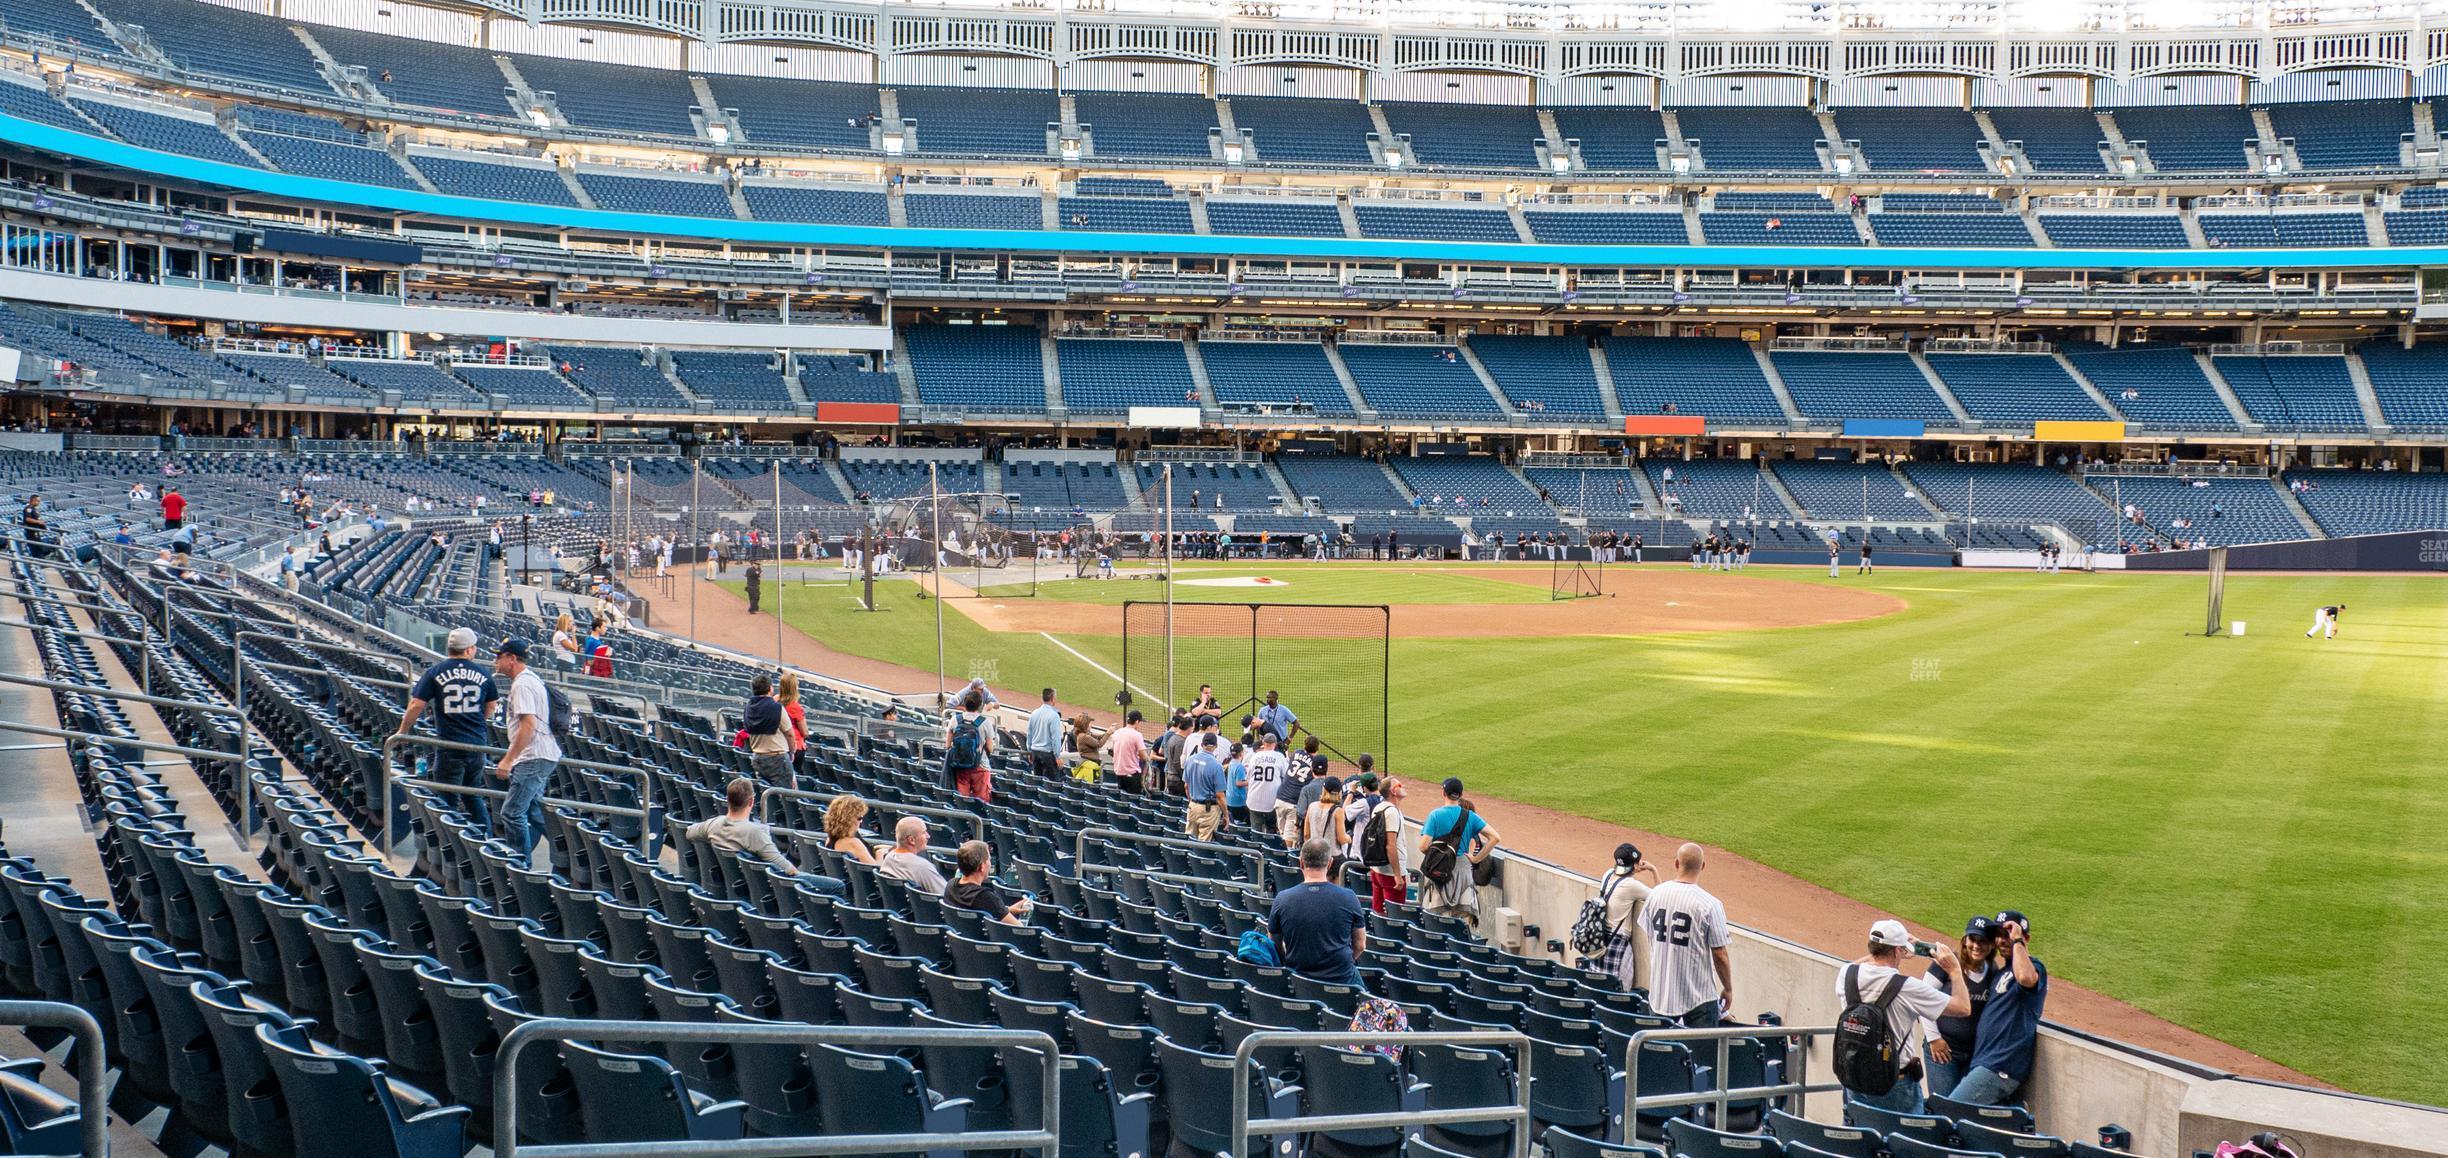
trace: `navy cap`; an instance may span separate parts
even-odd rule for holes
[[[2021,924],[2027,935],[2030,929],[2030,923],[2028,919],[2022,912],[2014,910],[2005,910],[1997,914],[1994,920],[1998,925],[2002,926],[2011,922]]]
[[[1963,936],[1970,938],[1985,939],[1998,935],[1999,930],[1992,918],[1985,916],[1973,916],[1967,921]]]
[[[504,640],[497,648],[496,655],[512,655],[524,662],[528,659],[530,646],[527,640],[517,637],[512,637]]]

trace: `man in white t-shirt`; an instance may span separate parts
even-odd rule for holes
[[[1275,734],[1263,730],[1256,733],[1257,749],[1244,759],[1248,779],[1247,810],[1252,818],[1269,817],[1287,848],[1297,847],[1297,801],[1284,797],[1283,790],[1289,779],[1289,758],[1282,752]]]
[[[545,816],[541,801],[552,772],[563,755],[551,728],[550,696],[544,682],[527,666],[531,646],[525,639],[511,638],[499,645],[494,670],[512,681],[508,706],[509,746],[493,771],[496,778],[507,781],[508,798],[495,818],[496,828],[523,863],[528,863],[531,850],[543,830]]]
[[[1652,889],[1644,918],[1651,937],[1650,1002],[1654,1013],[1677,1019],[1688,1029],[1717,1026],[1731,1009],[1733,988],[1729,952],[1730,936],[1723,904],[1697,884],[1706,862],[1699,845],[1686,843],[1677,850],[1677,878]]]
[[[1928,979],[1903,973],[1900,968],[1917,941],[1899,921],[1888,919],[1874,923],[1869,934],[1867,955],[1847,965],[1840,973],[1835,987],[1840,1008],[1880,1001],[1891,983],[1897,988],[1893,999],[1887,1003],[1886,1014],[1899,1075],[1885,1094],[1873,1095],[1847,1090],[1849,1100],[1905,1114],[1919,1114],[1924,1108],[1921,1056],[1914,1047],[1921,1037],[1924,1023],[1943,1017],[1962,1017],[1970,1012],[1969,986],[1961,978],[1962,967],[1953,946],[1942,942],[1929,946],[1936,968],[1952,978],[1951,990],[1942,989]]]

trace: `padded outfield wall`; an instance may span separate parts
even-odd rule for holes
[[[2242,545],[2226,548],[2228,571],[2364,571],[2381,572],[2448,571],[2448,529]],[[2126,555],[2122,569],[2140,571],[2174,571],[2207,570],[2209,550],[2187,550]]]

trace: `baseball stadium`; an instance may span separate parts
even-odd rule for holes
[[[2430,772],[2448,723],[2448,4],[2241,0],[1183,0],[0,0],[0,1154],[138,1158],[966,1158],[2409,1158],[2447,1154],[2448,805]]]

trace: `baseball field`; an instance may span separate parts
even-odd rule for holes
[[[2199,575],[1990,573],[1895,568],[1867,577],[1779,567],[1697,575],[1679,564],[1608,568],[1605,598],[1550,603],[1547,566],[1301,564],[1184,566],[1175,601],[1392,604],[1390,747],[1395,767],[1411,777],[1468,776],[1473,793],[1717,845],[1852,898],[1940,929],[2007,906],[2026,911],[2052,973],[2346,1089],[2448,1103],[2448,1068],[2430,1043],[2448,1027],[2448,993],[2428,985],[2448,947],[2448,804],[2436,766],[2448,736],[2442,656],[2448,645],[2448,587],[2425,577],[2242,576],[2229,580],[2225,617],[2248,623],[2242,638],[2200,638],[2206,583]],[[1013,689],[1055,685],[1068,703],[1109,706],[1119,681],[1121,601],[1163,598],[1160,582],[1069,580],[944,602],[944,669]],[[843,584],[790,585],[785,621],[834,651],[935,671],[936,606],[904,580],[879,586],[879,611],[858,610]],[[1296,712],[1334,715],[1336,696],[1375,697],[1323,661],[1275,680]],[[2336,640],[2304,638],[2316,605],[2347,604]]]

